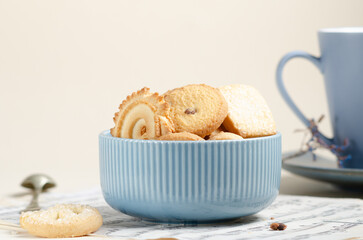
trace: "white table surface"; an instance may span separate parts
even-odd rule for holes
[[[280,194],[314,196],[336,198],[358,198],[363,199],[363,193],[342,191],[342,190],[328,183],[320,182],[294,175],[282,170],[282,177],[281,181]],[[53,189],[54,192],[72,192],[94,187],[99,185],[99,181],[98,170],[94,171],[84,171],[78,175],[76,170],[68,170],[64,176],[65,177],[55,179],[58,184],[57,188]],[[28,190],[19,186],[22,179],[27,170],[18,169],[20,170],[15,174],[9,174],[9,181],[2,183],[0,190],[0,196],[4,197],[9,196],[13,196],[29,194]],[[19,239],[19,237],[10,236],[8,231],[0,230],[0,239]],[[93,238],[100,239],[96,237],[86,237],[82,239],[89,239]],[[363,238],[363,225],[361,237]],[[26,237],[21,239],[34,239]],[[71,176],[79,176],[76,179]]]

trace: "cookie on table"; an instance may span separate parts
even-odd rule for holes
[[[121,138],[144,139],[155,139],[160,136],[174,131],[174,127],[170,117],[170,109],[169,104],[165,102],[164,98],[157,93],[151,93],[149,88],[145,88],[133,93],[126,98],[119,107],[119,112],[115,113],[114,121],[116,126],[110,130],[112,136]]]
[[[162,136],[157,139],[158,140],[175,141],[204,141],[204,139],[199,136],[198,135],[187,132],[180,132],[178,133],[170,133]]]
[[[61,238],[85,236],[86,235],[96,231],[101,227],[103,220],[101,215],[97,209],[86,205],[70,204],[59,204],[45,210],[24,212],[20,215],[20,224],[23,229],[27,230],[30,234],[41,237],[52,238]]]
[[[239,135],[229,132],[224,132],[222,131],[216,134],[212,134],[209,138],[208,140],[244,140],[242,139],[244,138]]]
[[[239,84],[232,85],[229,85],[219,88],[228,103],[228,114],[223,123],[223,127],[230,132],[237,134],[245,138],[259,137],[272,135],[276,134],[276,126],[271,112],[265,100],[259,92],[254,88],[250,86]]]
[[[171,112],[170,116],[175,128],[175,132],[189,132],[197,135],[203,138],[211,133],[220,126],[227,115],[228,109],[227,102],[219,90],[210,86],[203,84],[193,84],[167,91],[163,96],[165,100],[170,106]]]

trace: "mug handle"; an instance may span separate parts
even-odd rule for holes
[[[297,58],[303,58],[308,60],[314,64],[322,73],[323,71],[321,61],[321,59],[303,51],[292,51],[285,55],[280,61],[277,68],[276,75],[276,79],[278,88],[282,96],[288,105],[297,116],[308,128],[312,128],[312,121],[308,120],[304,115],[297,107],[286,90],[283,81],[282,75],[283,69],[285,65],[290,59]],[[316,134],[324,143],[330,146],[334,144],[333,138],[328,138],[322,134],[317,130]]]

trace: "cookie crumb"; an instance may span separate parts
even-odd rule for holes
[[[272,217],[271,216],[270,220],[274,220],[276,218]]]
[[[186,114],[194,114],[198,111],[196,109],[192,108],[187,108],[185,111]]]
[[[271,229],[274,230],[280,230],[278,231],[282,230],[285,230],[287,227],[285,224],[281,223],[272,223],[270,226]]]

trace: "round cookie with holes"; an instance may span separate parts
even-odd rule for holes
[[[41,237],[52,238],[62,238],[83,236],[94,232],[101,227],[103,220],[101,215],[96,208],[84,205],[72,204],[59,204],[45,210],[25,212],[22,213],[20,217],[20,224],[23,229],[27,230],[30,234]]]
[[[219,90],[210,86],[203,84],[193,84],[167,91],[163,96],[165,100],[170,106],[170,116],[174,125],[176,132],[189,132],[197,135],[203,138],[205,136],[210,134],[221,125],[228,113],[228,106],[225,99]]]

